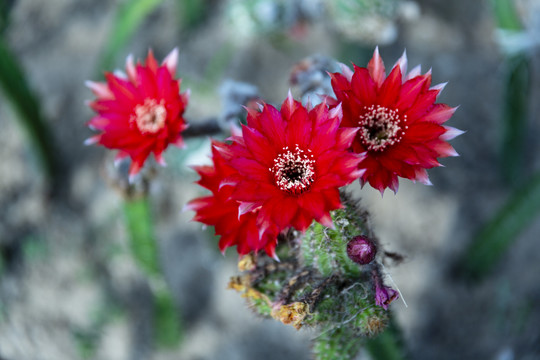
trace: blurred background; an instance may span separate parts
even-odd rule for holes
[[[83,147],[84,140],[93,134],[85,125],[93,114],[84,101],[94,98],[83,81],[103,79],[103,71],[123,68],[127,54],[143,59],[150,47],[160,60],[176,46],[180,52],[178,75],[183,79],[182,89],[192,89],[186,117],[193,124],[214,120],[223,124],[235,103],[233,92],[254,92],[271,104],[280,105],[290,88],[298,99],[304,91],[301,84],[291,84],[291,75],[308,56],[307,64],[332,59],[365,67],[377,44],[388,70],[406,48],[410,68],[421,63],[425,72],[432,67],[434,83],[449,82],[438,101],[460,107],[448,124],[467,132],[451,142],[461,157],[441,159],[444,167],[428,170],[433,187],[401,181],[397,195],[353,184],[348,187],[370,212],[373,226],[385,249],[403,255],[404,261],[386,266],[407,304],[397,300],[391,308],[403,333],[406,354],[412,359],[540,359],[540,175],[540,101],[540,51],[540,2],[536,0],[409,0],[17,0],[0,0],[0,360],[151,359],[309,359],[312,331],[254,317],[239,294],[226,288],[230,276],[235,275],[238,256],[233,248],[221,255],[212,231],[190,221],[194,213],[181,211],[187,201],[205,193],[193,183],[199,177],[186,166],[208,162],[209,137],[188,138],[187,149],[169,148],[164,157],[170,166],[160,169],[150,188],[152,214],[162,269],[180,315],[182,342],[166,349],[153,344],[152,290],[131,257],[121,195],[109,180],[113,153],[101,147]],[[311,77],[317,87],[326,85],[323,75]]]

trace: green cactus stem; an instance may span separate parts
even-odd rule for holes
[[[361,266],[351,260],[347,254],[347,245],[350,239],[359,235],[367,235],[374,238],[368,226],[367,213],[346,195],[342,196],[344,208],[332,212],[334,228],[330,229],[318,223],[313,223],[304,235],[294,231],[290,231],[279,239],[276,251],[281,259],[279,263],[264,254],[248,255],[241,259],[238,267],[243,274],[232,278],[229,287],[240,292],[254,311],[264,317],[272,318],[299,329],[303,327],[316,328],[320,334],[314,339],[313,350],[316,360],[334,359],[343,360],[355,358],[363,346],[369,343],[373,347],[377,347],[377,342],[371,343],[371,339],[377,339],[378,334],[384,334],[383,338],[375,341],[394,344],[393,333],[384,332],[390,321],[390,313],[380,306],[376,306],[373,273],[379,274],[381,266],[374,262]],[[391,350],[392,357],[381,357],[381,359],[400,359],[400,352]],[[380,358],[374,353],[374,359]]]
[[[182,336],[182,331],[179,313],[171,293],[164,281],[159,260],[156,240],[154,234],[150,205],[146,195],[126,197],[124,204],[124,212],[129,236],[131,252],[140,269],[144,272],[146,276],[152,285],[154,298],[154,327],[155,341],[158,346],[162,348],[172,348],[177,346],[181,342]]]

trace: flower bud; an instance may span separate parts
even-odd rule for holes
[[[373,241],[367,237],[362,235],[354,237],[347,245],[347,253],[350,259],[356,263],[362,265],[368,264],[374,260],[377,250],[375,245]]]

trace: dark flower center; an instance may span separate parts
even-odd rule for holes
[[[406,116],[400,117],[397,111],[377,105],[373,105],[364,108],[364,113],[360,116],[359,123],[360,129],[358,133],[362,143],[369,151],[381,151],[390,146],[400,142],[402,138],[403,134],[402,122],[406,120]]]
[[[131,118],[136,124],[141,133],[146,133],[155,134],[164,127],[167,115],[167,112],[164,106],[164,99],[159,103],[154,99],[146,99],[144,104],[140,104],[135,107],[135,114]]]
[[[277,186],[283,191],[297,195],[302,193],[309,189],[314,180],[315,172],[315,161],[309,149],[307,150],[308,154],[306,153],[296,145],[294,149],[291,151],[288,146],[283,148],[283,151],[275,158],[273,167],[269,169],[274,175],[274,179]]]

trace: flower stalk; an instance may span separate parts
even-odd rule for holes
[[[160,265],[156,240],[154,233],[152,216],[148,197],[144,195],[137,197],[126,197],[124,203],[124,212],[129,238],[131,252],[138,266],[142,271],[152,286],[154,298],[154,338],[157,345],[164,348],[172,348],[176,346],[180,343],[182,336],[179,314],[170,291],[165,283]]]
[[[140,269],[149,277],[157,277],[160,273],[160,267],[158,261],[158,253],[156,243],[154,236],[153,221],[152,221],[149,202],[147,196],[142,196],[134,199],[127,198],[124,202],[123,207],[128,233],[129,233],[130,249],[135,260]]]

